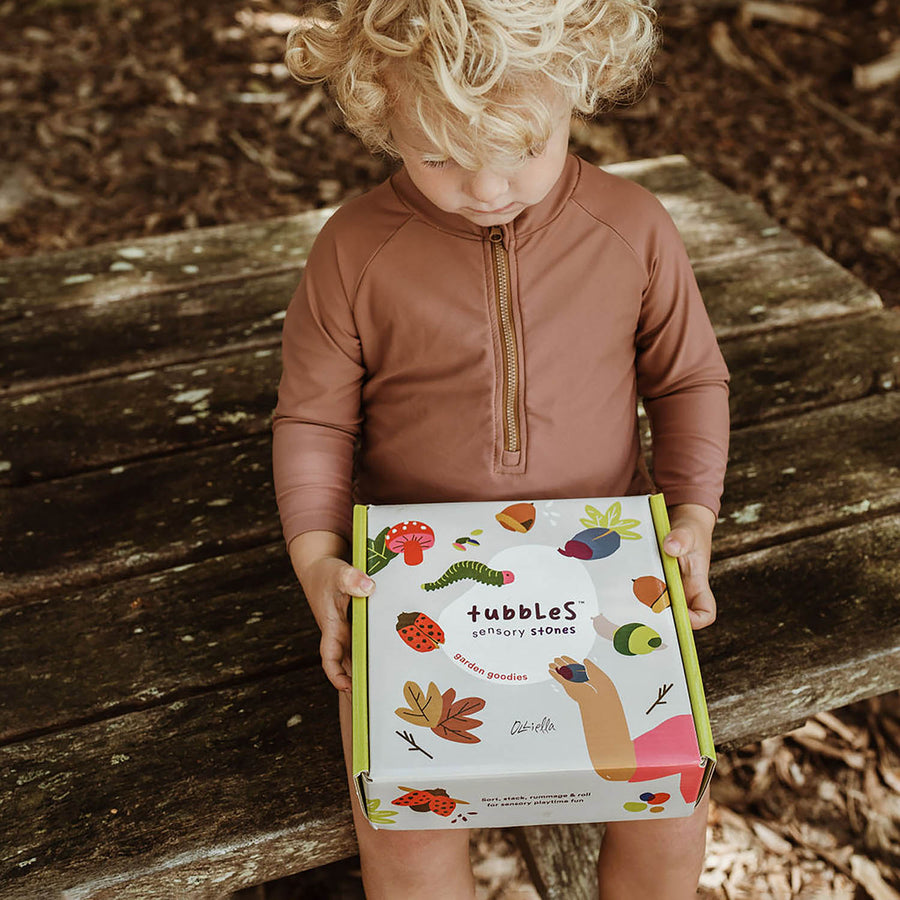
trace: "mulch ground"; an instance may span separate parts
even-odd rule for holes
[[[391,171],[391,163],[370,157],[340,126],[334,105],[320,88],[296,86],[281,63],[285,35],[301,9],[297,2],[281,7],[270,0],[143,0],[0,0],[0,257],[26,255],[184,229],[284,215],[338,202],[373,186]],[[656,83],[637,106],[573,129],[573,148],[595,164],[682,152],[733,189],[757,199],[777,221],[816,245],[880,292],[888,306],[900,306],[900,86],[895,58],[900,51],[900,5],[894,0],[807,0],[805,4],[662,0],[664,41],[655,69]],[[701,887],[707,898],[785,897],[900,899],[900,699],[894,694],[814,719],[798,732],[722,756],[714,786],[708,862]],[[535,897],[511,833],[496,830],[475,832],[473,854],[482,898]],[[360,897],[359,877],[352,861],[258,888],[252,896],[281,900]]]

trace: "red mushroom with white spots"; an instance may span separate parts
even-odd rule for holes
[[[420,564],[423,560],[423,551],[433,546],[435,539],[433,530],[426,524],[416,521],[400,522],[391,528],[386,537],[385,542],[387,549],[394,553],[402,553],[406,564],[411,566]]]

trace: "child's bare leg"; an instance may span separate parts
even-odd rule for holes
[[[349,695],[341,693],[339,705],[344,754],[349,777],[352,809],[359,847],[363,880],[367,900],[433,900],[436,896],[444,900],[474,900],[475,886],[469,856],[469,829],[397,831],[373,829],[362,812],[352,779],[351,703]]]
[[[704,858],[709,796],[704,797],[691,817],[608,823],[601,846],[598,869],[601,900],[645,898],[656,900],[684,900],[695,897]]]

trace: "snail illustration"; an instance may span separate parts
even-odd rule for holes
[[[617,626],[600,613],[592,621],[595,631],[601,636],[611,641],[615,650],[619,653],[626,656],[646,655],[656,650],[665,648],[661,637],[655,630],[641,623],[633,622],[621,626]]]

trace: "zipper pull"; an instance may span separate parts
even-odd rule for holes
[[[502,227],[498,225],[492,225],[489,229],[489,240],[494,244],[503,244],[504,235]]]

